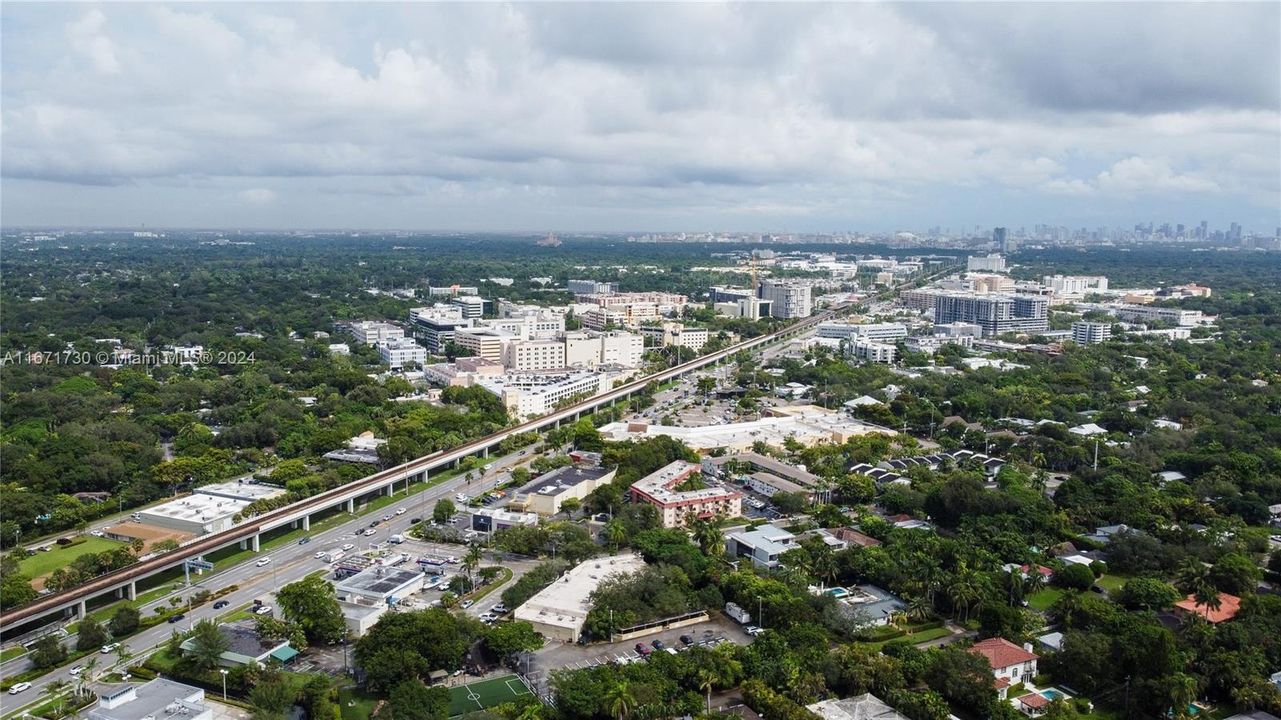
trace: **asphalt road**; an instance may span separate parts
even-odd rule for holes
[[[239,589],[223,597],[230,605],[216,611],[209,602],[188,613],[180,623],[157,625],[123,641],[133,655],[132,664],[155,647],[164,643],[175,629],[188,630],[199,620],[212,619],[271,594],[277,588],[298,580],[315,571],[328,568],[327,564],[313,556],[318,552],[350,543],[363,550],[373,542],[384,543],[391,534],[403,533],[411,527],[410,518],[419,517],[427,521],[436,500],[461,492],[473,496],[510,479],[505,470],[534,456],[518,452],[489,460],[494,466],[493,470],[467,483],[465,476],[454,477],[406,499],[403,504],[392,504],[377,512],[353,518],[337,527],[310,535],[310,542],[300,545],[295,542],[268,551],[226,570],[201,577],[192,575],[193,586],[183,594],[202,588],[213,591],[235,584]],[[43,702],[44,688],[56,681],[75,682],[70,670],[86,661],[88,657],[50,672],[31,682],[31,688],[17,695],[0,694],[0,712],[7,714],[31,704]],[[21,672],[29,666],[29,660],[22,656],[0,666],[0,671],[6,676]],[[95,654],[99,662],[96,672],[102,675],[119,662],[119,654]],[[375,536],[367,537],[361,534],[374,518],[381,518],[386,513],[393,519],[380,525]],[[166,597],[142,607],[143,615],[154,614],[153,608],[167,604]],[[270,558],[270,563],[260,567],[256,563],[263,558]],[[407,511],[401,515],[394,514],[401,506]]]

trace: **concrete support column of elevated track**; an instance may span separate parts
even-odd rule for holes
[[[261,533],[252,536],[250,540],[251,540],[251,545],[252,551],[256,553],[260,551],[260,543]]]
[[[305,514],[302,520],[302,527],[304,531],[310,531],[310,516]]]

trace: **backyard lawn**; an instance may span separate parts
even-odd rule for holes
[[[1126,576],[1115,574],[1105,574],[1096,580],[1096,584],[1102,587],[1110,593],[1118,592],[1122,587],[1130,578]]]
[[[48,552],[37,551],[35,555],[22,559],[20,563],[21,572],[31,578],[41,577],[49,574],[58,568],[70,565],[73,560],[83,554],[99,553],[117,548],[125,544],[112,540],[91,536],[85,536],[84,541],[70,546],[56,546]]]
[[[1046,612],[1064,593],[1063,589],[1050,587],[1042,589],[1027,597],[1029,607],[1040,612]]]

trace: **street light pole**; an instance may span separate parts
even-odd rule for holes
[[[223,700],[226,701],[227,699],[227,693],[226,686],[227,676],[229,671],[224,668],[219,670],[222,677],[222,690]]]

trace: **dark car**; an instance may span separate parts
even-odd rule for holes
[[[377,520],[372,521],[369,525],[370,528],[374,528],[378,527],[381,523],[381,521],[376,519]]]
[[[167,622],[171,624],[179,622],[185,619],[185,614],[179,613],[168,618]]]
[[[693,645],[695,641],[693,637],[687,634],[685,635],[681,635],[679,639],[681,643],[687,646]]]
[[[311,542],[311,538],[309,537],[303,537],[298,541],[298,545],[303,545],[307,544]]]
[[[409,523],[412,525],[418,524],[422,522],[422,518],[420,517],[414,517],[409,520]]]
[[[654,649],[658,650],[662,650],[666,647],[664,643],[660,640],[657,639],[652,641],[651,645],[652,645]]]
[[[224,608],[230,605],[229,601],[225,600],[220,600],[215,602],[212,607],[216,610]]]
[[[643,656],[649,656],[654,651],[643,643],[636,643],[635,648],[636,652]]]

